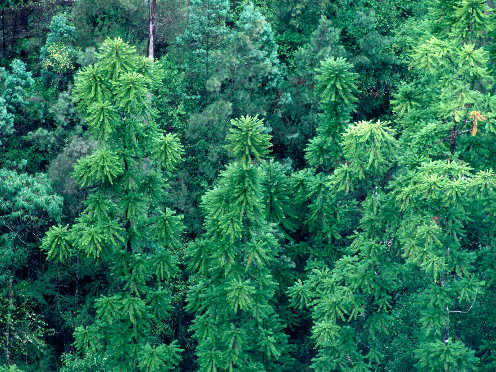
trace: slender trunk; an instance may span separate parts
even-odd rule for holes
[[[76,283],[74,301],[74,309],[76,309],[78,302],[79,291],[80,281],[80,257],[78,253],[77,257],[76,270]]]
[[[155,16],[156,0],[149,0],[149,28],[148,49],[148,58],[150,58],[153,62],[154,58],[154,50],[155,28]]]
[[[205,91],[205,95],[207,104],[208,104],[208,94],[207,83],[209,79],[209,49],[210,47],[208,31],[206,31],[206,36],[205,34],[206,39],[206,43],[205,48],[206,52],[205,71],[206,75],[205,79],[205,83],[204,87]],[[206,11],[207,13],[207,25],[210,26],[210,15],[211,11],[208,7]],[[208,2],[207,6],[210,5]]]

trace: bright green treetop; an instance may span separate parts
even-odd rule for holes
[[[261,371],[280,370],[285,362],[286,336],[282,331],[283,325],[274,309],[273,297],[276,286],[271,270],[279,249],[274,229],[266,222],[261,191],[261,173],[257,164],[268,154],[270,136],[266,132],[261,120],[249,116],[231,121],[232,127],[227,139],[227,147],[232,153],[235,159],[222,173],[215,187],[204,195],[203,204],[206,215],[205,224],[206,234],[192,245],[190,251],[190,266],[196,273],[188,297],[188,308],[196,313],[192,328],[198,343],[197,354],[200,371]]]

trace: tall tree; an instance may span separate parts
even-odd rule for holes
[[[205,225],[206,233],[190,247],[190,268],[195,272],[188,296],[188,309],[195,312],[195,319],[192,328],[195,338],[198,342],[197,354],[200,371],[225,371],[237,370],[254,371],[281,370],[287,360],[287,337],[282,331],[284,326],[274,309],[273,296],[277,286],[271,269],[278,254],[279,248],[274,229],[266,220],[261,192],[259,163],[268,155],[270,144],[268,135],[260,118],[242,117],[232,121],[227,140],[227,148],[235,159],[221,174],[216,186],[203,197],[203,207],[206,213]]]
[[[229,8],[229,0],[192,0],[189,5],[187,25],[183,35],[178,38],[179,52],[185,62],[186,78],[191,94],[198,95],[202,95],[197,98],[202,106],[209,103],[209,93],[208,85],[211,77],[216,68],[221,56],[220,53],[223,49],[228,30],[226,26],[226,21]]]
[[[165,325],[170,317],[171,299],[174,289],[171,279],[176,274],[176,253],[181,243],[181,218],[166,206],[166,181],[180,159],[182,148],[175,135],[162,133],[154,122],[148,95],[154,66],[149,59],[138,56],[136,50],[119,39],[107,39],[100,48],[97,63],[83,69],[76,77],[74,95],[77,104],[97,141],[97,147],[94,153],[80,160],[75,167],[74,177],[82,187],[89,188],[89,194],[84,211],[73,226],[58,226],[50,229],[44,239],[43,246],[49,258],[63,262],[73,259],[78,252],[95,262],[96,267],[104,267],[107,273],[94,303],[95,316],[86,319],[74,330],[75,352],[65,358],[66,370],[112,369],[146,371],[171,370],[180,361],[180,350],[176,341],[172,341],[173,335],[166,331]]]
[[[321,62],[320,66],[317,70],[316,81],[316,89],[320,97],[320,108],[322,113],[320,117],[320,124],[317,130],[317,135],[311,140],[306,149],[306,159],[311,166],[327,171],[332,170],[341,160],[340,137],[351,120],[351,113],[354,109],[353,105],[356,101],[356,87],[355,82],[357,78],[357,74],[351,71],[352,66],[343,58],[330,58]]]
[[[492,101],[492,79],[487,71],[489,60],[486,51],[472,43],[479,42],[476,35],[469,41],[457,27],[440,32],[437,25],[421,34],[417,45],[410,51],[413,82],[401,86],[393,102],[400,135],[384,122],[361,122],[346,129],[342,144],[343,161],[326,181],[328,185],[327,198],[331,200],[351,200],[359,207],[355,211],[360,220],[342,257],[326,265],[319,263],[309,266],[308,279],[293,286],[290,292],[296,306],[309,306],[314,320],[312,335],[319,351],[312,364],[316,370],[339,370],[410,369],[434,371],[478,370],[487,366],[488,355],[494,350],[492,326],[484,331],[484,341],[473,339],[467,332],[481,316],[491,319],[494,314],[489,308],[495,302],[480,298],[480,293],[494,293],[493,281],[484,282],[494,274],[492,266],[475,264],[481,256],[491,255],[495,232],[490,227],[495,216],[485,208],[493,208],[496,182],[492,151],[487,144],[494,138],[494,128],[486,119],[494,114],[487,103]],[[464,9],[460,1],[456,9]],[[485,358],[484,367],[479,364]]]

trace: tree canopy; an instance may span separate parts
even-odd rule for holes
[[[175,0],[47,1],[0,1],[0,372],[199,371],[203,372],[384,371],[496,371],[496,22],[496,2],[483,0],[321,0]]]

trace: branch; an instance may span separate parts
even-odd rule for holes
[[[472,309],[475,303],[477,296],[477,289],[475,292],[475,296],[473,301],[469,308],[465,311],[457,310],[449,310],[448,308],[448,313],[457,313],[464,314],[469,313]]]

